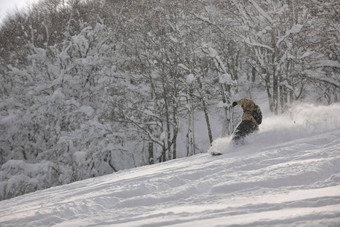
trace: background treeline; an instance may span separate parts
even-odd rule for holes
[[[233,113],[229,107],[231,102],[240,97],[256,98],[255,94],[264,94],[268,104],[264,107],[276,115],[284,112],[288,105],[298,100],[332,103],[339,101],[340,71],[340,3],[336,0],[323,1],[319,0],[203,0],[199,1],[123,0],[90,1],[70,0],[43,0],[26,11],[15,13],[4,20],[0,31],[0,200],[36,190],[114,172],[126,168],[166,161],[200,152],[196,136],[203,134],[195,128],[199,119],[205,126],[204,136],[210,144],[215,137],[231,134],[235,125]],[[221,133],[213,134],[212,115],[217,115],[223,123]]]

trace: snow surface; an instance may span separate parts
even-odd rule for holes
[[[153,165],[126,170],[106,176],[89,179],[28,194],[0,202],[0,226],[193,226],[197,225],[206,226],[340,226],[340,118],[338,114],[340,110],[340,104],[334,104],[326,107],[302,104],[295,107],[286,116],[268,117],[264,119],[260,132],[248,138],[246,145],[236,148],[229,144],[230,138],[217,138],[209,151],[216,150],[224,153],[224,155],[214,157],[206,153]]]

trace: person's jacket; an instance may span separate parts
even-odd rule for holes
[[[252,114],[254,110],[256,105],[252,100],[243,98],[245,99],[241,99],[235,102],[239,105],[241,106],[243,110],[242,121],[252,121],[255,125],[257,130],[259,125],[255,119]]]

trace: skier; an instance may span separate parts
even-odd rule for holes
[[[234,133],[232,140],[237,145],[243,144],[245,136],[246,136],[258,130],[258,126],[262,123],[262,114],[260,109],[252,100],[244,98],[234,102],[232,106],[235,107],[236,105],[240,105],[241,106],[243,110],[242,121],[235,130]]]

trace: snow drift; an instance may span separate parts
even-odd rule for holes
[[[306,104],[301,104],[293,108],[286,116],[266,118],[259,133],[248,138],[246,145],[236,150],[225,150],[228,138],[217,139],[211,149],[225,151],[224,155],[216,157],[206,154],[202,154],[158,164],[126,170],[113,174],[81,181],[28,194],[0,202],[0,226],[196,226],[233,226],[237,225],[248,226],[340,226],[340,149],[339,104],[323,107]]]

